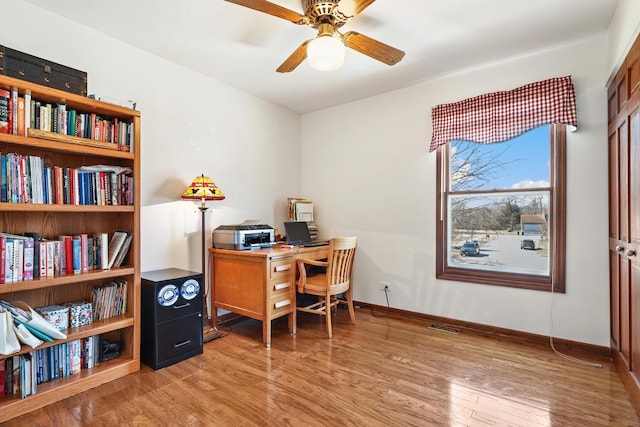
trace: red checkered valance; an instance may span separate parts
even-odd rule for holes
[[[433,134],[429,152],[453,140],[462,140],[486,143],[506,141],[541,125],[555,123],[577,127],[574,86],[569,75],[528,84],[512,90],[490,93],[448,104],[441,104],[432,109]]]

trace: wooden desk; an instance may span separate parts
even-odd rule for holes
[[[233,250],[210,248],[211,284],[212,323],[217,325],[217,307],[258,320],[263,321],[263,342],[266,347],[270,347],[271,339],[271,321],[288,314],[288,324],[291,335],[296,335],[296,258],[304,258],[318,260],[327,258],[328,245],[315,247],[290,249],[277,247],[258,250]]]

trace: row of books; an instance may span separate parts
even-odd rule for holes
[[[133,236],[131,232],[119,230],[114,232],[110,239],[107,233],[60,235],[53,239],[41,238],[38,232],[28,232],[23,235],[0,233],[0,284],[27,281],[35,279],[66,275],[87,273],[92,270],[103,270],[120,267],[124,261],[130,247]]]
[[[77,374],[83,369],[88,369],[99,365],[101,358],[100,335],[82,338],[40,349],[23,354],[0,359],[0,396],[17,396],[24,398],[37,393],[37,385],[57,379]]]
[[[126,313],[127,307],[127,290],[128,282],[125,280],[115,280],[107,284],[92,288],[92,300],[93,318],[96,320],[103,320],[112,317],[119,316]]]
[[[93,113],[85,113],[72,109],[68,109],[65,103],[52,104],[32,99],[29,91],[19,95],[17,88],[10,91],[0,88],[0,133],[6,133],[15,135],[28,136],[28,129],[34,129],[115,144],[113,148],[123,151],[133,152],[133,123],[121,121],[117,118],[106,118]]]
[[[46,167],[44,158],[37,156],[25,155],[14,153],[0,154],[0,201],[12,203],[57,204],[92,205],[134,205],[133,182],[133,177],[129,176],[131,169],[117,166],[84,166],[77,168],[73,168],[57,166]]]

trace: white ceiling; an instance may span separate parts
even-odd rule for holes
[[[25,0],[30,3],[57,13],[110,36],[216,79],[222,82],[299,113],[306,113],[404,87],[441,75],[560,45],[606,32],[618,0],[378,0],[344,26],[341,32],[354,30],[405,51],[406,55],[400,63],[390,67],[348,48],[344,66],[337,71],[323,72],[311,69],[305,61],[294,72],[281,74],[274,71],[302,42],[315,36],[316,30],[221,0],[111,0],[104,2],[85,0]],[[301,0],[271,0],[272,2],[302,14]]]

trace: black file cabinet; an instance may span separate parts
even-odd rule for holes
[[[203,349],[203,340],[202,313],[203,301],[202,296],[204,288],[202,281],[202,274],[174,268],[141,273],[142,290],[141,311],[141,361],[154,369],[160,369],[201,353]]]

